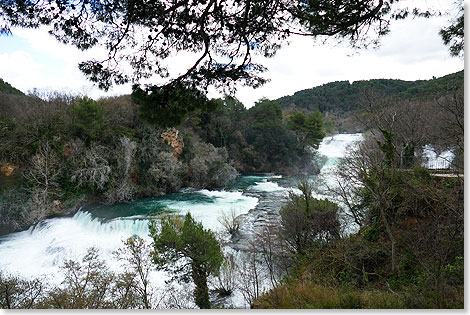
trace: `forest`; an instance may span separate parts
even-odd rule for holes
[[[294,111],[305,109],[312,111],[317,109],[325,115],[330,120],[334,120],[335,124],[336,130],[340,132],[357,132],[365,130],[361,124],[357,124],[356,120],[351,119],[360,108],[360,102],[364,94],[367,89],[378,91],[388,96],[393,96],[403,101],[422,101],[431,100],[447,94],[449,90],[457,88],[463,88],[464,78],[463,70],[459,72],[428,80],[406,81],[402,80],[382,79],[364,80],[351,82],[347,81],[342,81],[332,82],[309,89],[298,91],[292,95],[279,98],[277,101],[281,107],[285,110],[290,108]]]
[[[359,108],[360,97],[365,89],[379,90],[389,96],[394,96],[404,100],[421,100],[432,99],[444,95],[449,88],[456,86],[463,87],[464,70],[441,77],[428,80],[407,81],[401,80],[383,79],[379,79],[355,81],[351,83],[348,81],[340,81],[328,83],[311,89],[303,90],[297,92],[290,96],[285,96],[276,100],[282,109],[291,106],[313,110],[319,109],[322,113],[327,112],[346,114]]]
[[[1,111],[0,118],[1,133],[0,158],[2,162],[0,224],[2,234],[25,229],[47,217],[63,214],[72,213],[80,206],[92,202],[115,203],[176,192],[182,187],[205,188],[220,188],[225,186],[240,173],[262,173],[299,174],[316,170],[311,160],[312,153],[306,147],[317,147],[324,135],[323,117],[320,112],[283,116],[281,109],[275,101],[261,100],[253,107],[247,110],[237,99],[228,96],[223,99],[205,100],[209,110],[198,109],[180,118],[182,122],[176,127],[163,127],[149,122],[145,110],[134,102],[131,96],[104,98],[95,101],[85,96],[76,96],[52,92],[44,92],[40,95],[24,95],[7,84],[3,84],[0,100]]]

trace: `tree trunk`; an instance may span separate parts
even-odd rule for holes
[[[384,213],[383,207],[380,207],[380,211],[386,230],[389,238],[391,242],[391,267],[393,274],[396,270],[395,251],[395,239],[393,235],[390,227],[386,218],[385,211]]]
[[[211,308],[209,299],[207,281],[207,276],[206,271],[204,267],[197,263],[193,262],[192,265],[192,277],[196,287],[194,291],[194,296],[196,305],[201,309],[209,309]]]

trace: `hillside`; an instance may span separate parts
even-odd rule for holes
[[[17,89],[13,87],[7,82],[6,82],[1,79],[0,80],[0,92],[2,93],[11,94],[24,95],[24,93]]]
[[[428,99],[448,94],[449,89],[455,86],[463,87],[464,79],[464,70],[438,78],[427,80],[408,81],[391,79],[377,79],[356,81],[352,83],[348,81],[338,81],[329,83],[309,89],[299,91],[290,96],[282,97],[276,100],[283,109],[289,107],[293,104],[298,108],[305,108],[309,110],[314,110],[318,109],[322,112],[330,112],[339,114],[355,110],[358,106],[358,99],[361,93],[364,89],[369,88],[380,91],[386,95],[399,97],[405,99]]]

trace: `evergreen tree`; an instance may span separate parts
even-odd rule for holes
[[[300,112],[297,113],[289,117],[288,122],[288,127],[296,132],[302,149],[307,146],[311,146],[316,150],[325,135],[325,128],[324,123],[323,116],[318,109],[316,111],[308,114],[308,116]]]
[[[341,2],[300,0],[296,1],[239,1],[217,0],[150,1],[139,0],[129,1],[112,0],[108,1],[88,0],[73,1],[51,0],[33,1],[9,0],[0,2],[0,15],[2,19],[0,34],[9,34],[14,27],[35,28],[43,26],[61,42],[71,44],[84,51],[99,45],[106,48],[109,57],[102,60],[95,59],[82,62],[79,66],[86,76],[102,88],[107,89],[112,85],[143,80],[154,76],[166,79],[170,85],[176,82],[189,82],[202,89],[212,85],[224,89],[238,83],[256,87],[268,81],[259,74],[266,70],[264,66],[254,63],[253,54],[271,58],[293,34],[313,37],[326,36],[347,41],[354,47],[366,47],[370,44],[377,44],[379,38],[389,32],[390,19],[405,18],[408,14],[429,17],[431,12],[398,5],[396,0],[346,0]],[[186,69],[176,76],[171,76],[168,69],[169,58],[179,51],[195,52],[199,54]]]
[[[72,107],[72,112],[74,115],[74,123],[75,133],[81,138],[88,142],[97,139],[101,133],[104,127],[105,123],[104,117],[105,113],[105,109],[99,104],[92,99],[85,97],[78,101],[78,104]]]
[[[168,216],[161,218],[161,220],[152,219],[149,226],[151,235],[154,240],[154,260],[159,268],[168,270],[184,281],[188,281],[191,276],[196,287],[194,291],[194,297],[196,305],[203,309],[210,308],[207,281],[208,276],[218,274],[221,265],[223,261],[223,257],[220,246],[213,232],[207,229],[204,229],[201,223],[194,220],[189,212],[184,218],[176,216]],[[174,265],[178,262],[178,266]],[[183,266],[179,265],[181,262]]]
[[[339,209],[338,205],[326,199],[317,199],[313,197],[313,187],[308,181],[303,181],[297,185],[302,194],[290,193],[287,201],[280,211],[282,228],[281,231],[284,239],[291,251],[295,254],[304,254],[316,246],[320,246],[340,237],[340,225],[338,217],[338,213]]]

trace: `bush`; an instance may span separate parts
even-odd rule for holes
[[[223,226],[228,233],[232,236],[233,236],[239,231],[240,227],[240,219],[234,209],[231,209],[229,213],[225,212],[222,212],[222,214],[218,219],[218,220]]]
[[[326,199],[322,200],[313,198],[313,187],[309,182],[303,181],[298,186],[301,192],[300,196],[292,192],[290,192],[288,201],[280,210],[282,229],[283,236],[286,242],[294,253],[299,254],[304,254],[307,249],[319,245],[326,244],[335,239],[339,239],[340,235],[340,224],[338,218],[338,205]]]

